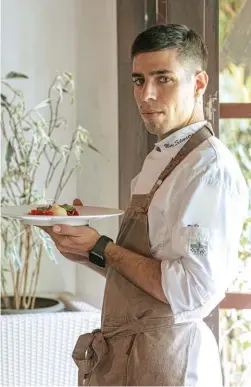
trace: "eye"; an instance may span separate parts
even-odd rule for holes
[[[171,81],[171,79],[169,77],[165,76],[161,76],[159,79],[160,83],[167,83]]]
[[[142,78],[135,78],[137,79],[133,79],[133,83],[137,86],[143,85],[144,81],[144,79]]]

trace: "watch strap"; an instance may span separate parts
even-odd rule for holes
[[[106,266],[106,262],[104,254],[104,251],[108,243],[112,242],[114,241],[110,238],[104,235],[102,235],[98,240],[91,250],[89,252],[89,261],[94,264],[100,267],[104,267],[103,268]]]

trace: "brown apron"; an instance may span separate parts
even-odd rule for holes
[[[109,266],[107,276],[102,315],[102,328],[80,336],[73,352],[73,358],[79,369],[79,385],[112,386],[140,385],[145,386],[181,386],[185,384],[187,366],[190,344],[193,339],[194,331],[194,323],[174,324],[174,319],[170,305],[162,303],[132,283],[115,270]],[[152,258],[149,242],[148,231],[148,209],[155,193],[164,180],[168,177],[177,165],[200,144],[213,134],[212,127],[208,124],[192,135],[182,148],[160,175],[149,194],[133,195],[129,206],[125,214],[116,243],[123,247],[146,257]]]

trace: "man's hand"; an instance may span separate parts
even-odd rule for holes
[[[88,258],[88,253],[96,243],[100,237],[100,234],[94,229],[90,227],[86,226],[76,226],[60,225],[56,225],[52,227],[40,227],[50,235],[60,253],[69,259],[75,262],[81,263],[85,263]],[[81,200],[75,199],[72,205],[82,205]]]

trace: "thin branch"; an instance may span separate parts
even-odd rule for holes
[[[51,136],[52,135],[54,128],[55,130],[55,127],[58,117],[59,106],[61,101],[61,97],[59,97],[57,101],[55,110],[54,121],[50,128],[49,132],[48,133],[51,138]],[[65,86],[64,84],[64,88],[66,88],[70,82],[71,81],[66,81]]]
[[[18,204],[17,203],[16,197],[13,191],[10,183],[6,182],[4,182],[4,187],[6,191],[9,201],[10,199],[14,204]]]
[[[14,138],[17,139],[18,137],[17,123],[16,123],[14,119],[14,115],[12,114],[11,113],[9,107],[8,109],[8,105],[5,104],[5,108],[8,113],[9,117],[9,121],[10,127],[11,128],[14,135]],[[24,155],[19,141],[17,141],[18,148],[20,155],[21,158],[24,158]]]
[[[56,193],[54,197],[55,202],[59,196],[59,192],[63,191],[61,189],[61,187],[63,182],[63,178],[67,169],[69,160],[70,160],[71,152],[71,151],[67,154],[65,164],[60,177]],[[74,144],[75,140],[75,136],[74,135],[71,141],[71,145],[70,143],[69,149],[71,150]]]
[[[50,185],[51,182],[56,171],[59,166],[63,156],[61,155],[60,159],[59,159],[55,165],[54,169],[51,171],[51,176],[50,176],[48,185]]]
[[[38,282],[39,274],[40,273],[41,261],[43,249],[43,246],[41,242],[40,246],[39,253],[37,260],[36,267],[36,274],[35,283],[34,287],[33,292],[29,293],[31,294],[31,300],[32,298],[31,305],[31,309],[34,309],[35,301],[36,299],[35,294]]]
[[[73,168],[69,173],[66,179],[65,180],[65,181],[60,188],[60,190],[58,194],[58,198],[67,184],[72,175],[75,171],[75,168]]]
[[[50,101],[49,105],[50,113],[50,117],[48,133],[49,135],[50,136],[52,124],[53,122],[53,109],[52,102],[51,93],[56,81],[58,76],[55,76],[55,77],[49,88],[48,95],[48,97]]]
[[[20,194],[22,193],[21,189],[17,182],[15,180],[13,183],[17,189]]]
[[[2,269],[1,272],[1,288],[3,292],[4,296],[3,295],[3,300],[6,308],[10,308],[10,303],[5,286],[5,282],[6,282],[4,275],[4,271]],[[2,239],[4,243],[4,256],[7,257],[7,250],[8,244],[7,237],[7,233],[4,232],[2,235]]]
[[[27,308],[26,300],[27,284],[28,280],[28,276],[30,260],[30,232],[27,232],[26,237],[26,247],[25,245],[26,252],[25,256],[23,272],[22,274],[24,274],[24,282],[23,291],[22,304],[25,309]]]
[[[4,110],[2,109],[1,115],[2,123],[1,121],[2,126],[2,130],[3,136],[7,143],[10,141],[8,136],[7,135],[6,128],[4,122]],[[18,156],[17,152],[14,152],[14,156],[18,171],[21,172],[19,165],[20,164],[18,160]]]
[[[12,281],[13,288],[14,290],[14,304],[16,307],[16,303],[17,295],[15,289],[16,291],[15,286],[15,271],[12,260],[10,258],[9,262],[10,270]]]
[[[20,307],[21,297],[21,290],[22,284],[21,280],[22,276],[21,273],[21,269],[17,272],[16,283],[16,288],[18,297],[17,298],[17,309],[21,308]],[[20,235],[19,248],[19,257],[22,262],[22,257],[24,254],[24,247],[23,234]]]
[[[1,297],[6,309],[11,308],[10,301],[5,285],[6,280],[5,280],[3,272],[3,269],[1,272],[1,290],[2,294]]]
[[[16,205],[17,203],[16,196],[13,190],[11,183],[4,183],[9,187],[11,194],[14,199],[13,200]]]
[[[49,164],[49,168],[47,174],[45,182],[45,187],[48,188],[49,183],[49,179],[51,171],[51,169],[53,169],[54,164],[56,156],[57,156],[57,152],[54,148],[54,154],[52,158],[52,160],[50,160],[48,154],[47,155],[47,151],[45,148],[45,155]]]
[[[27,156],[27,160],[28,162],[30,158],[32,153],[34,144],[35,138],[36,137],[32,136],[32,141],[31,142],[30,149]]]
[[[48,133],[51,138],[51,136],[55,128],[55,125],[57,121],[58,111],[60,102],[60,98],[58,98],[56,105],[54,119],[53,123],[49,132]]]

